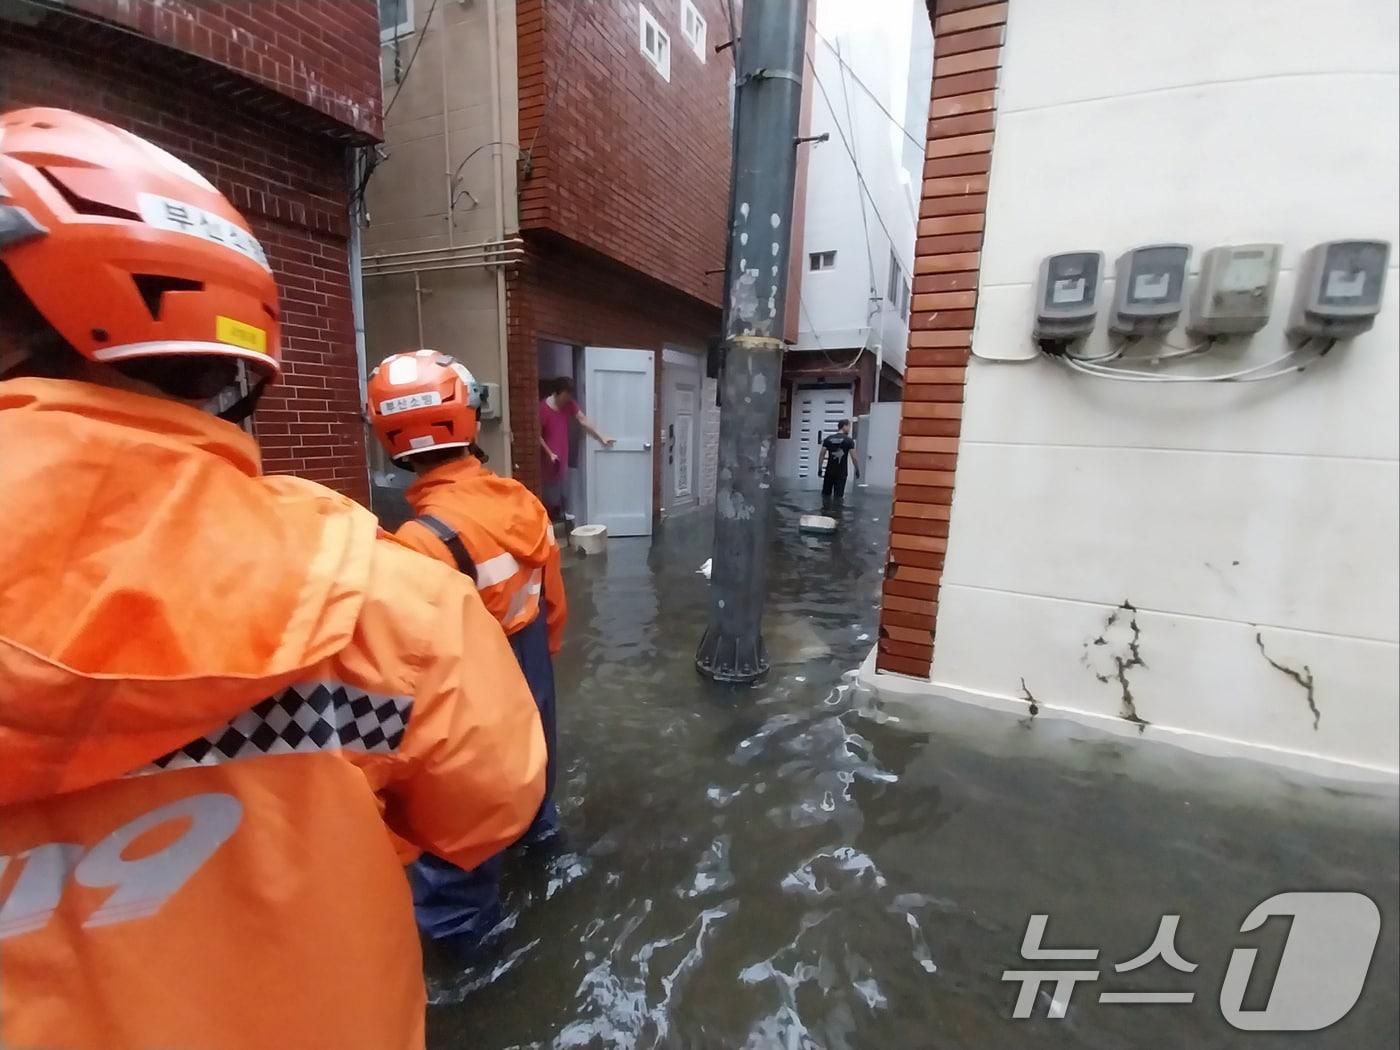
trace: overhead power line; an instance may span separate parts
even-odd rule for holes
[[[904,123],[893,115],[885,106],[878,97],[863,81],[849,65],[836,47],[826,38],[818,32],[816,36],[832,53],[842,67],[880,110],[899,130],[904,137],[922,150],[927,144],[908,131]]]
[[[555,99],[565,68],[574,51],[573,44],[578,14],[583,4],[576,1],[571,8],[566,37],[563,59],[556,64],[553,79],[546,97],[544,106],[528,147],[524,152],[527,165],[532,165],[537,141],[554,105]]]
[[[434,0],[429,8],[428,13],[420,30],[418,39],[397,85],[394,94],[384,109],[383,118],[387,119],[405,84],[426,38],[428,29],[436,9],[439,0]],[[443,61],[447,61],[447,56],[444,50]]]
[[[844,131],[821,78],[816,72],[815,63],[809,53],[808,60],[812,63],[813,77],[830,113],[838,135],[850,159],[860,187],[871,206],[871,210],[892,247],[899,243],[894,237],[882,216],[867,184],[854,150]]]

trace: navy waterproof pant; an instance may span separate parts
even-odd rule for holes
[[[502,919],[499,886],[505,855],[498,854],[467,872],[427,852],[408,869],[419,930],[434,940],[459,939],[468,944],[480,941]],[[535,621],[508,638],[537,705],[547,745],[546,786],[544,800],[535,819],[521,841],[528,846],[542,844],[553,838],[558,832],[558,814],[553,795],[556,773],[556,745],[555,688],[552,661],[548,646],[548,632],[543,602]]]

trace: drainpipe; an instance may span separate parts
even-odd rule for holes
[[[417,343],[419,348],[425,347],[423,330],[422,291],[420,273],[416,268],[413,272],[414,282],[415,299],[417,330]]]
[[[495,234],[498,244],[505,238],[505,182],[501,142],[502,138],[503,111],[499,49],[500,41],[496,2],[487,3],[489,68],[492,100],[492,141],[498,144],[492,147],[493,161],[492,165],[495,211]],[[509,474],[513,470],[512,436],[508,379],[509,358],[508,351],[506,269],[500,265],[496,270],[496,288],[500,387],[501,391],[500,420],[504,453],[504,473]]]
[[[442,124],[444,148],[444,171],[446,199],[445,217],[448,248],[454,246],[454,236],[455,218],[453,204],[454,199],[449,108],[448,81],[448,52],[449,44],[445,22],[447,15],[445,11],[442,19],[434,31],[443,34],[441,45],[441,76]]]
[[[348,245],[349,277],[358,379],[359,386],[358,390],[362,406],[367,385],[366,338],[362,265],[362,233],[358,214],[353,210],[350,215],[350,229]],[[365,161],[362,151],[352,149],[350,153],[349,176],[349,188],[351,192],[361,184]],[[372,485],[367,443],[364,463],[366,482]],[[372,440],[366,432],[363,414],[360,414],[362,437],[366,442]]]
[[[871,399],[872,404],[879,403],[880,380],[883,364],[883,339],[884,331],[883,327],[885,307],[885,298],[881,297],[876,319],[877,324],[875,354],[875,374]]]

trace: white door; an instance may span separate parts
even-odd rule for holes
[[[810,388],[797,390],[793,411],[792,434],[797,443],[797,479],[816,482],[821,442],[836,431],[841,420],[851,418],[853,404],[852,389],[848,387],[834,388]]]
[[[667,349],[663,356],[663,399],[662,446],[664,455],[662,504],[664,512],[673,514],[698,506],[701,399],[702,392],[700,360],[697,355]]]
[[[605,525],[612,537],[650,536],[652,527],[654,403],[654,355],[651,351],[587,346],[584,350],[583,409],[596,428],[617,441],[610,449],[587,437],[585,479],[589,523]]]

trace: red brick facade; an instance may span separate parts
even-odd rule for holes
[[[531,156],[530,174],[521,183],[521,229],[551,230],[710,304],[721,303],[721,274],[711,272],[724,266],[731,144],[730,87],[733,62],[730,52],[714,53],[713,46],[728,39],[723,0],[695,0],[708,25],[705,61],[701,61],[681,34],[679,0],[646,5],[671,39],[670,81],[664,80],[639,51],[639,0],[599,0],[578,4],[517,0],[520,144]]]
[[[133,30],[159,43],[218,64],[322,114],[364,136],[379,139],[382,126],[379,102],[379,29],[376,5],[366,0],[168,0],[64,0],[67,7]]]
[[[660,352],[668,345],[701,350],[713,337],[719,320],[716,311],[666,286],[641,277],[604,258],[555,240],[530,238],[526,261],[513,271],[510,279],[509,342],[511,357],[509,376],[514,456],[513,475],[531,488],[539,488],[538,401],[539,372],[536,340],[546,339],[573,344],[648,349],[657,353],[657,401],[660,405]],[[653,456],[653,505],[657,507],[663,456]],[[659,415],[652,445],[661,449]]]
[[[154,29],[161,40],[196,43],[200,52],[247,62],[261,84],[275,83],[283,67],[301,71],[307,85],[335,83],[338,102],[323,94],[318,109],[198,58],[176,52],[126,31],[69,15],[48,15],[35,27],[0,21],[0,108],[33,105],[79,106],[86,112],[128,128],[168,148],[208,176],[247,217],[267,251],[281,288],[286,379],[266,398],[254,424],[269,472],[294,472],[331,485],[362,501],[368,494],[347,254],[347,141],[364,141],[379,128],[378,33],[374,4],[367,0],[333,4],[335,16],[319,19],[326,32],[305,21],[317,4],[159,4],[135,0],[120,5],[92,2],[74,6],[121,9],[124,24]],[[327,68],[321,60],[330,49],[340,57]],[[245,18],[253,6],[261,7],[252,25]],[[356,124],[338,123],[342,109]]]
[[[728,39],[724,0],[695,0],[708,25],[704,62],[681,34],[679,2],[646,4],[670,39],[670,80],[665,80],[640,52],[638,0],[598,0],[585,4],[518,0],[519,142],[527,158],[520,165],[521,228],[527,247],[527,260],[508,275],[510,387],[514,476],[535,488],[539,481],[538,428],[539,340],[653,350],[656,354],[659,407],[660,351],[667,345],[703,350],[718,334],[727,224],[730,155],[732,55],[712,48]],[[661,455],[654,457],[653,507],[659,506]],[[661,448],[658,416],[654,447]]]
[[[1008,3],[983,0],[933,0],[935,55],[923,190],[915,258],[911,325],[896,468],[891,544],[884,585],[877,660],[877,669],[927,678],[933,657],[939,588],[947,548],[967,364],[972,344],[995,115],[997,81]]]

